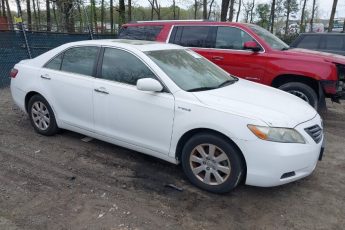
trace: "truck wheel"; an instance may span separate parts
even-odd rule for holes
[[[310,104],[313,108],[317,110],[318,108],[319,103],[318,101],[318,97],[315,91],[309,86],[303,83],[297,82],[291,82],[282,85],[278,88],[284,91],[288,92],[300,98]]]

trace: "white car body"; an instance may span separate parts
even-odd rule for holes
[[[233,141],[241,151],[245,160],[246,168],[246,174],[245,183],[249,185],[262,186],[274,186],[291,182],[311,174],[316,166],[323,142],[316,143],[304,129],[314,125],[322,126],[321,118],[315,110],[302,100],[285,92],[266,86],[240,79],[234,84],[221,88],[207,91],[195,92],[188,92],[179,88],[143,51],[171,49],[187,49],[182,47],[170,44],[147,43],[110,40],[95,40],[71,43],[61,46],[30,60],[23,60],[14,67],[19,70],[17,76],[11,80],[11,90],[14,101],[23,111],[27,111],[26,106],[26,96],[31,92],[36,92],[40,94],[48,101],[54,112],[58,127],[76,132],[134,150],[177,164],[179,160],[177,154],[179,140],[187,133],[194,130],[212,130],[224,135]],[[77,46],[100,46],[117,48],[128,51],[141,59],[159,78],[170,92],[147,92],[139,90],[134,85],[128,85],[98,78],[44,68],[45,63],[65,49]],[[248,128],[248,124],[276,127],[295,128],[305,139],[306,144],[290,143],[281,143],[262,140],[255,136]],[[293,171],[296,175],[281,179],[282,175]],[[108,94],[100,94],[94,91],[96,89],[107,91]]]

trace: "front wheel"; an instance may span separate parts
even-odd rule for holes
[[[309,104],[315,109],[317,110],[319,105],[318,97],[315,91],[309,86],[303,83],[297,82],[291,82],[289,83],[284,84],[278,88],[289,93],[290,93],[300,98],[305,101]]]
[[[228,192],[235,188],[241,179],[242,178],[244,169],[242,160],[240,156],[241,153],[226,139],[218,135],[212,134],[205,133],[201,134],[197,134],[187,141],[182,151],[182,163],[183,169],[187,177],[194,185],[210,192],[219,193],[223,193]]]

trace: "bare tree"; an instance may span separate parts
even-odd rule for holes
[[[132,21],[132,4],[131,0],[128,0],[128,12],[127,10],[128,16],[128,21]]]
[[[176,0],[173,0],[173,18],[175,21],[176,17]]]
[[[32,0],[33,9],[34,11],[35,25],[35,29],[38,30],[38,22],[37,24],[38,20],[37,12],[36,8],[36,4],[35,0]]]
[[[119,24],[121,25],[125,23],[125,4],[124,0],[119,0]]]
[[[7,11],[8,22],[10,26],[8,27],[13,28],[12,14],[11,11],[10,6],[8,0],[5,0],[6,7]],[[6,15],[6,14],[7,13],[3,14]]]
[[[110,20],[111,32],[113,35],[114,31],[114,11],[113,11],[114,9],[113,0],[110,0]]]
[[[207,19],[210,19],[211,14],[212,10],[213,4],[215,0],[211,0],[210,4],[209,5],[209,9]]]
[[[238,22],[241,9],[242,1],[243,0],[239,0],[238,5],[238,9],[236,17],[236,22]]]
[[[301,15],[300,26],[300,30],[301,32],[305,32],[304,24],[305,10],[306,5],[307,1],[308,0],[303,0],[303,5]]]
[[[31,7],[30,0],[26,0],[27,14],[27,26],[29,31],[33,30],[32,29],[32,24],[31,11]]]
[[[312,9],[312,13],[310,23],[310,32],[313,32],[313,25],[315,12],[316,2],[316,0],[313,0]]]
[[[46,0],[46,17],[47,27],[47,31],[51,31],[51,19],[50,4],[50,0]],[[79,7],[79,4],[78,5]]]
[[[244,19],[246,23],[251,22],[252,22],[253,18],[253,12],[255,5],[255,0],[251,1],[250,0],[246,2],[245,1],[243,5],[244,9],[244,13],[245,13],[244,15],[245,19]]]
[[[75,32],[75,28],[73,15],[74,5],[74,0],[61,0],[56,2],[60,12],[63,14],[62,20],[63,22],[64,23],[60,24],[64,26],[64,31],[68,31],[66,32],[71,33]]]
[[[97,20],[96,5],[95,0],[91,0],[91,14],[94,22],[95,32],[98,33],[98,25]]]
[[[230,0],[229,15],[229,21],[232,22],[233,20],[234,10],[234,6],[235,0]]]
[[[344,18],[343,27],[343,31],[341,32],[345,33],[345,20]]]
[[[222,0],[221,5],[221,21],[226,21],[227,17],[228,11],[230,0]]]
[[[151,20],[153,20],[153,15],[155,11],[158,19],[159,20],[161,19],[160,12],[161,7],[158,4],[157,0],[148,0],[151,6]]]
[[[328,32],[331,32],[333,28],[334,24],[334,19],[337,5],[338,1],[339,0],[334,0],[333,3],[331,14],[329,22]]]
[[[41,15],[40,4],[40,0],[36,0],[37,8],[38,22],[38,29],[40,29],[41,23]]]
[[[56,9],[56,2],[53,2],[53,14],[54,20],[58,31],[59,27],[59,23],[57,18]]]
[[[250,23],[253,23],[254,10],[255,6],[255,0],[253,0],[252,3],[251,7],[252,6],[250,9]]]
[[[203,0],[203,19],[207,19],[207,0]]]
[[[104,0],[102,0],[101,3],[101,33],[104,33],[104,12],[105,14],[104,9]]]
[[[1,0],[1,4],[2,16],[6,17],[6,11],[5,0]]]
[[[274,0],[272,0],[271,10],[270,15],[270,31],[272,34],[274,29],[275,15],[276,1]]]

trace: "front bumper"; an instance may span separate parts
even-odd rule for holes
[[[322,128],[320,116],[318,115],[311,120],[298,125],[294,128],[297,130],[303,135],[306,140],[306,144],[284,143],[271,142],[262,140],[248,141],[239,141],[238,145],[241,149],[245,158],[247,166],[247,175],[245,183],[249,185],[268,187],[280,185],[295,181],[311,174],[315,168],[321,153],[324,141],[324,136],[318,144],[309,136],[304,129],[317,124]]]

